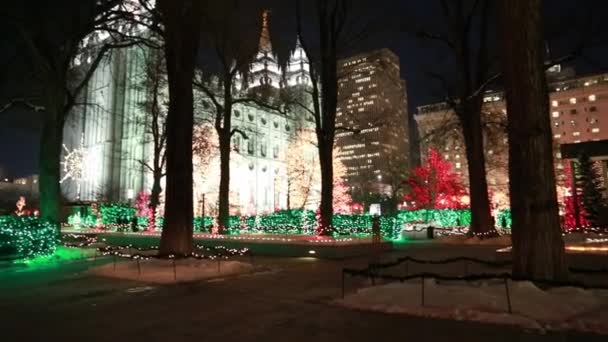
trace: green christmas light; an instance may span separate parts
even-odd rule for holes
[[[468,226],[471,222],[471,215],[469,210],[463,209],[439,209],[435,210],[421,209],[422,210],[410,211],[402,211],[397,214],[396,217],[397,224],[401,225],[408,222],[417,221],[424,221],[432,223],[440,227],[445,227]]]
[[[58,226],[34,216],[0,216],[0,255],[21,259],[30,259],[53,254],[56,248],[59,234]]]
[[[107,204],[101,205],[100,209],[102,217],[102,223],[105,225],[119,225],[130,224],[133,219],[136,215],[136,209],[127,204],[115,203]]]
[[[283,234],[314,235],[317,224],[314,212],[310,210],[298,209],[276,211],[274,214],[254,216],[230,216],[226,234]],[[420,221],[426,222],[437,227],[460,227],[469,226],[471,222],[471,212],[466,209],[440,209],[434,210],[422,209],[414,211],[401,211],[391,216],[384,216],[380,218],[380,229],[383,236],[390,239],[399,239],[401,231],[406,223]],[[369,214],[355,215],[334,214],[332,226],[334,236],[368,236],[372,234],[372,218]],[[102,221],[105,227],[112,229],[120,228],[129,230],[133,218],[136,214],[136,210],[125,204],[110,204],[101,206]],[[208,232],[215,222],[215,217],[195,217],[193,221],[193,227],[195,231]],[[68,219],[68,223],[73,224],[79,221],[81,226],[93,226],[97,219],[91,215],[83,217],[75,216]],[[497,215],[496,222],[498,226],[511,227],[511,218],[509,210],[503,210]],[[137,217],[137,226],[141,229],[147,228],[147,217]],[[157,226],[162,227],[163,217],[157,217]]]
[[[506,209],[500,211],[497,216],[496,225],[503,228],[511,228],[512,224],[511,211],[510,209]]]

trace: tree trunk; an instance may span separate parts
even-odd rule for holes
[[[158,0],[157,5],[162,14],[165,33],[165,54],[168,74],[169,94],[169,107],[166,125],[167,129],[166,152],[167,159],[166,168],[167,175],[166,184],[165,219],[160,244],[160,255],[174,254],[185,255],[192,253],[193,249],[193,179],[192,150],[193,110],[193,98],[192,83],[198,47],[202,9],[201,2],[192,0]]]
[[[161,172],[154,172],[153,177],[153,183],[151,191],[150,200],[150,206],[156,208],[160,203],[160,196],[162,192],[161,181],[162,176],[161,174],[162,170],[158,170]]]
[[[321,173],[321,191],[320,214],[320,220],[317,232],[318,235],[325,235],[323,236],[331,235],[332,231],[333,205],[333,146],[327,143],[319,144],[319,157]]]
[[[469,101],[465,105],[464,114],[461,121],[462,125],[468,169],[469,179],[469,189],[471,218],[470,231],[473,235],[481,237],[488,237],[497,235],[494,225],[494,221],[491,212],[486,175],[485,163],[484,146],[482,131],[483,131],[481,119],[481,97],[479,96]]]
[[[225,131],[223,127],[220,133],[218,131],[219,138],[220,160],[220,175],[219,198],[219,210],[218,215],[219,233],[223,234],[228,227],[229,221],[229,198],[230,176],[230,131]]]
[[[40,173],[39,178],[40,208],[41,218],[49,221],[57,225],[60,223],[61,195],[60,182],[60,168],[61,148],[63,140],[63,103],[59,103],[48,107],[44,121],[40,145],[39,166]]]
[[[162,176],[161,174],[162,170],[158,170],[157,172],[154,172],[153,179],[153,184],[151,192],[150,202],[149,207],[153,214],[149,218],[148,227],[148,231],[153,231],[156,227],[157,209],[160,203],[160,196],[162,192],[161,181]]]
[[[511,195],[513,255],[513,276],[518,277],[540,279],[561,280],[567,278],[568,274],[558,212],[550,120],[548,113],[549,107],[548,90],[543,65],[543,39],[541,31],[541,0],[509,0],[501,2],[502,28],[502,58],[507,101],[508,120],[510,196]]]

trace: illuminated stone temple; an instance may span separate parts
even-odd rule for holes
[[[140,191],[150,191],[152,181],[150,173],[141,161],[151,160],[152,148],[141,121],[145,116],[139,104],[147,95],[137,84],[145,75],[145,58],[149,51],[141,47],[128,47],[114,52],[101,63],[88,84],[82,99],[86,105],[77,107],[66,123],[64,131],[64,160],[69,156],[82,156],[81,165],[64,165],[62,188],[64,196],[71,201],[131,201]],[[233,149],[231,153],[231,212],[237,214],[262,214],[287,207],[287,162],[289,145],[299,130],[313,127],[312,119],[304,108],[296,108],[285,114],[257,106],[237,104],[233,111],[233,126],[246,133],[247,138],[235,133],[233,137]],[[305,91],[310,87],[309,64],[298,40],[285,66],[280,66],[272,49],[267,15],[264,14],[258,52],[249,68],[249,74],[238,76],[237,87],[242,94],[260,92],[275,99],[279,99],[279,92],[286,90],[306,97]],[[219,163],[217,160],[204,170],[195,170],[194,179],[196,183],[199,175],[205,173],[205,178],[218,179],[202,185],[194,184],[196,213],[200,213],[204,194],[206,213],[213,214],[216,207],[219,178]],[[205,119],[206,113],[195,106],[195,116]],[[195,101],[204,96],[195,92]]]

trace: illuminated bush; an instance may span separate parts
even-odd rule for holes
[[[100,209],[102,217],[102,223],[105,225],[119,225],[130,224],[136,215],[136,209],[127,204],[115,203],[107,204],[101,205]]]
[[[420,209],[422,210],[410,211],[400,211],[396,216],[396,223],[401,225],[408,222],[417,221],[425,221],[436,225],[442,227],[467,226],[471,224],[471,215],[469,210],[465,209],[448,209],[434,210]]]
[[[501,210],[497,216],[496,222],[496,226],[504,228],[511,228],[512,224],[511,212],[510,209],[504,209],[506,210]]]
[[[317,224],[314,211],[309,210],[293,209],[278,211],[272,214],[255,216],[230,216],[226,232],[230,234],[253,233],[280,234],[297,234],[314,235]],[[412,211],[401,211],[394,215],[380,217],[380,229],[383,236],[387,238],[398,238],[403,227],[407,222],[422,221],[438,227],[470,226],[471,220],[471,212],[467,209],[440,209],[432,210],[423,209]],[[370,235],[372,231],[372,217],[368,214],[354,214],[350,215],[334,214],[332,224],[334,231],[334,235]],[[101,206],[102,222],[106,228],[130,228],[132,220],[136,214],[136,210],[124,204],[111,204]],[[215,217],[195,217],[193,221],[194,231],[208,232],[215,222]],[[511,226],[510,210],[502,210],[496,218],[496,226]],[[96,221],[92,215],[84,217],[74,217],[68,218],[68,223],[81,222],[80,224],[86,226],[93,226]],[[137,217],[137,224],[140,229],[146,229],[148,219],[144,217]],[[157,227],[162,227],[163,217],[157,217]]]
[[[23,259],[29,259],[40,256],[51,255],[55,250],[57,245],[59,233],[57,226],[42,220],[34,216],[0,216],[0,256]]]
[[[208,228],[212,226],[214,221],[212,217],[204,216],[206,217],[195,217],[193,222],[194,230],[200,231],[204,231],[208,230]]]

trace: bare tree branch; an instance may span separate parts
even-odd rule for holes
[[[45,110],[44,106],[37,105],[23,98],[17,98],[9,101],[0,107],[0,113],[2,113],[13,107],[18,106],[23,106],[36,112],[40,112]]]

